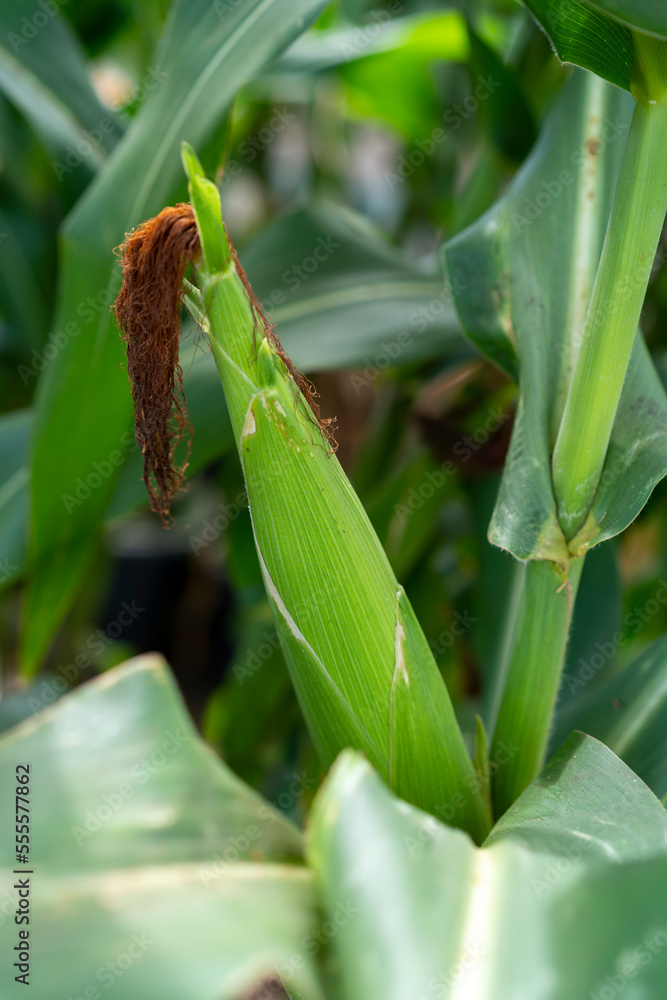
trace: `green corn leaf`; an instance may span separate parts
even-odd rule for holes
[[[615,632],[613,641],[607,638],[586,661],[581,661],[568,672],[565,681],[573,696],[556,714],[552,745],[557,745],[571,729],[579,729],[604,742],[637,773],[663,802],[667,802],[667,637],[659,638],[623,669],[597,684],[595,680],[601,663],[610,662],[624,638],[621,632]]]
[[[667,8],[662,0],[582,0],[587,6],[612,18],[632,29],[652,35],[660,38],[667,39]]]
[[[548,36],[558,57],[562,62],[577,65],[594,73],[611,83],[627,91],[631,91],[636,53],[636,41],[633,37],[633,31],[667,40],[667,9],[662,0],[522,0]]]
[[[636,997],[660,997],[667,968],[667,953],[656,945],[664,932],[664,894],[667,888],[666,815],[649,791],[604,745],[577,736],[567,749],[513,807],[484,847],[477,850],[463,834],[396,800],[364,761],[350,751],[341,756],[315,800],[307,833],[307,856],[316,873],[327,919],[334,921],[341,897],[348,901],[349,920],[341,920],[332,942],[340,995],[350,1000],[445,997],[449,1000],[569,1000],[612,996],[608,981],[626,985],[628,964],[648,938],[654,945],[652,960],[629,964]]]
[[[32,427],[32,414],[30,410],[20,410],[4,415],[0,420],[0,506],[0,551],[3,555],[0,561],[0,589],[9,585],[19,576],[25,562],[26,491],[29,483],[30,471],[26,459]]]
[[[75,663],[32,686],[27,706],[37,714],[0,736],[0,761],[7,776],[21,760],[30,762],[33,773],[31,783],[37,807],[34,849],[44,872],[62,874],[186,861],[214,868],[215,856],[231,837],[240,837],[250,824],[258,826],[257,838],[237,852],[236,861],[260,860],[277,861],[298,858],[302,853],[300,833],[286,818],[247,787],[218,759],[197,734],[170,672],[159,655],[136,657],[52,703],[82,673]],[[6,865],[14,839],[9,836],[10,814],[3,813],[3,858]],[[158,838],[150,816],[163,816],[162,835]],[[121,794],[118,786],[129,785]]]
[[[578,732],[571,734],[542,771],[538,779],[530,785],[495,825],[484,846],[489,846],[507,838],[517,840],[534,850],[559,854],[590,839],[587,856],[629,861],[667,853],[667,812],[650,789],[642,784],[628,766],[604,745],[591,737]]]
[[[76,171],[71,162],[78,157],[76,146],[86,139],[91,149],[81,158],[84,174],[95,168],[114,147],[123,134],[123,126],[115,113],[104,106],[96,95],[90,80],[85,52],[55,1],[51,5],[45,0],[44,6],[36,5],[30,0],[0,4],[0,88],[22,113],[49,150],[63,162],[69,153],[69,163],[62,162],[60,174],[54,165],[55,175],[62,179]]]
[[[455,822],[478,837],[488,824],[476,776],[433,656],[365,513],[307,403],[254,314],[248,292],[233,262],[211,273],[209,261],[218,267],[230,258],[221,224],[217,188],[203,178],[190,150],[184,158],[203,248],[203,260],[196,270],[208,335],[221,378],[244,473],[260,564],[295,687],[322,761],[328,766],[338,751],[350,745],[364,751],[383,775],[406,798],[431,811],[450,800],[457,803]]]
[[[62,618],[69,609],[94,554],[97,534],[113,493],[116,471],[103,478],[85,502],[68,512],[63,499],[115,451],[126,451],[131,442],[131,405],[123,363],[122,348],[108,309],[120,281],[120,270],[112,252],[127,231],[174,199],[182,182],[179,153],[183,138],[203,145],[218,128],[238,89],[294,40],[324,8],[323,0],[295,0],[287,10],[281,0],[249,0],[223,9],[207,0],[178,0],[171,8],[154,64],[146,77],[146,98],[122,141],[64,224],[61,242],[61,284],[55,324],[62,345],[40,378],[34,439],[30,547],[34,570],[27,593],[26,616],[31,628],[24,630],[22,656],[25,671],[35,671]]]
[[[0,243],[0,306],[4,316],[20,334],[20,347],[24,357],[29,357],[31,347],[38,351],[42,347],[45,332],[48,328],[49,318],[48,290],[45,285],[42,267],[43,256],[35,252],[33,245],[34,229],[30,221],[12,207],[0,205],[0,231],[6,236]],[[46,234],[42,234],[42,247],[46,246]],[[23,368],[18,367],[19,375],[24,374]]]
[[[56,179],[60,182],[75,170],[67,164],[76,161],[77,170],[75,176],[79,181],[79,191],[89,181],[92,173],[99,168],[104,159],[105,147],[101,143],[96,145],[87,140],[89,152],[83,158],[76,153],[76,146],[85,140],[83,128],[69,108],[63,106],[52,93],[26,71],[24,67],[4,49],[0,47],[0,89],[25,117],[51,157]],[[107,116],[111,128],[115,128],[112,116]]]
[[[565,568],[570,556],[557,519],[551,477],[550,458],[598,264],[632,107],[629,97],[590,75],[577,73],[567,85],[551,111],[538,144],[504,198],[478,222],[443,247],[450,277],[467,288],[455,301],[465,330],[482,351],[520,382],[520,399],[507,462],[489,532],[491,541],[522,559],[548,558]],[[622,531],[640,512],[656,483],[667,473],[667,397],[640,334],[635,341],[604,467],[586,530],[570,542],[570,553],[583,554],[587,548]]]
[[[195,730],[167,667],[158,656],[143,656],[85,684],[0,737],[0,766],[6,798],[18,764],[30,764],[31,812],[31,910],[30,945],[40,957],[31,964],[30,995],[39,1000],[112,994],[120,1000],[236,1000],[257,982],[280,967],[306,1000],[322,1000],[313,958],[303,947],[304,936],[318,928],[312,879],[301,863],[302,835],[278,810],[241,782],[205,745]],[[14,810],[3,809],[0,819],[0,924],[4,935],[13,927],[16,896]],[[40,707],[59,695],[65,680],[59,675],[34,686],[32,696]]]
[[[582,67],[625,90],[630,91],[634,56],[632,36],[628,30],[596,10],[592,10],[578,0],[522,0],[549,37],[560,61]]]

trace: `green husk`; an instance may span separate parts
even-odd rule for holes
[[[256,545],[264,579],[295,690],[316,747],[326,768],[346,746],[362,751],[399,795],[428,812],[454,814],[452,822],[481,842],[490,824],[473,764],[469,757],[445,686],[424,635],[363,508],[332,451],[331,445],[260,320],[221,224],[218,190],[205,177],[193,151],[185,146],[183,158],[202,245],[202,260],[195,270],[201,301],[191,286],[185,301],[203,321],[221,378],[244,474]]]

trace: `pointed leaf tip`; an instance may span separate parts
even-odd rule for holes
[[[202,165],[193,148],[188,142],[184,141],[181,144],[181,159],[184,171],[190,183],[196,178],[205,178],[205,174]]]
[[[227,236],[222,223],[220,196],[217,186],[206,177],[202,166],[194,150],[186,141],[181,144],[181,157],[184,171],[188,179],[189,194],[195,215],[207,272],[212,275],[224,270],[230,263],[232,256]]]

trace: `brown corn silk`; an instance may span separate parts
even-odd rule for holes
[[[192,205],[181,203],[167,208],[129,233],[120,248],[122,272],[121,290],[112,308],[127,351],[127,365],[135,412],[135,433],[143,454],[143,476],[152,508],[167,525],[173,495],[182,486],[189,459],[191,429],[185,403],[179,353],[184,276],[188,266],[200,256],[201,247]],[[236,268],[246,289],[255,319],[308,403],[316,422],[332,450],[337,448],[331,418],[322,418],[312,383],[293,365],[255,295],[230,241],[230,245]],[[177,446],[185,438],[188,444],[183,462],[176,467],[174,457]]]
[[[122,286],[113,308],[127,353],[127,364],[135,411],[135,432],[142,451],[144,468],[143,477],[153,510],[168,522],[172,496],[183,482],[190,452],[189,436],[191,431],[184,399],[179,352],[184,274],[187,267],[200,254],[200,241],[191,205],[182,203],[165,209],[130,233],[121,246]],[[180,440],[188,439],[185,459],[179,466],[174,466],[174,454]]]

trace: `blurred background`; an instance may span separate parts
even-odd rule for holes
[[[482,215],[505,189],[533,146],[545,110],[568,76],[525,10],[513,0],[470,0],[453,4],[414,0],[337,0],[296,44],[242,90],[202,156],[221,187],[224,217],[245,269],[289,353],[316,383],[324,416],[336,416],[340,457],[418,614],[467,730],[490,696],[484,685],[503,649],[503,623],[517,586],[514,561],[487,543],[486,532],[511,431],[517,389],[465,341],[455,316],[456,294],[443,274],[440,245]],[[34,399],[58,341],[52,337],[59,286],[59,231],[161,77],[149,68],[170,7],[162,0],[69,0],[48,23],[49,46],[23,48],[36,6],[0,2],[0,633],[3,695],[0,716],[2,730],[55,700],[72,687],[137,653],[158,650],[170,662],[189,710],[205,738],[241,777],[299,818],[310,796],[286,793],[295,771],[318,777],[319,769],[287,676],[259,572],[239,466],[219,385],[197,329],[186,323],[182,358],[195,435],[188,489],[177,498],[171,531],[147,510],[137,451],[131,448],[77,600],[47,652],[38,675],[27,680],[18,668],[28,566],[27,532],[28,474]],[[656,612],[642,612],[666,578],[667,488],[663,482],[631,529],[589,556],[577,606],[566,674],[621,628],[629,641],[594,681],[621,667],[667,628],[665,604]],[[643,329],[661,375],[667,377],[667,242],[662,241],[644,312]],[[97,128],[85,127],[46,84],[50,75],[63,81],[74,57],[84,68],[99,106]],[[102,467],[62,498],[66,509],[84,502]],[[99,314],[111,304],[103,295],[79,307]],[[235,0],[218,0],[220,17]]]

